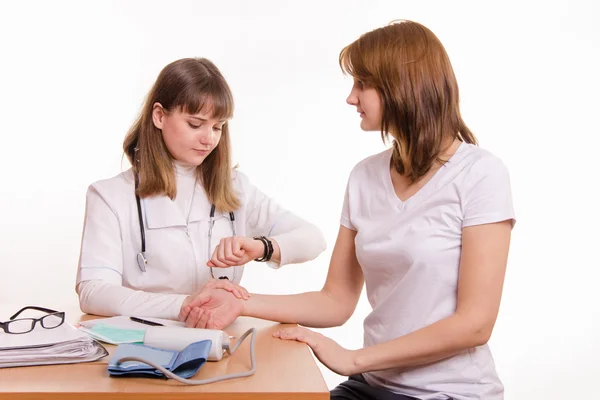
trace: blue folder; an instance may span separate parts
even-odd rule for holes
[[[136,357],[141,358],[162,366],[166,369],[183,378],[189,378],[195,375],[199,369],[207,360],[212,344],[212,340],[203,340],[189,345],[180,352],[161,349],[141,344],[123,344],[119,345],[109,361],[108,368],[109,375],[114,377],[125,376],[152,377],[160,377],[165,378],[164,374],[148,364],[136,361],[128,361],[117,363],[117,360],[126,357]]]

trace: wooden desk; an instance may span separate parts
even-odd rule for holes
[[[231,335],[238,337],[251,327],[257,328],[255,356],[258,369],[253,376],[198,386],[185,385],[172,380],[141,378],[110,378],[107,371],[108,356],[96,362],[64,365],[25,367],[0,369],[0,399],[28,399],[82,399],[86,400],[107,399],[228,399],[236,400],[303,399],[329,399],[329,392],[322,376],[307,346],[299,342],[283,341],[270,336],[280,324],[251,318],[240,318],[226,330]],[[226,374],[245,371],[250,368],[249,348],[250,338],[247,338],[234,354],[218,362],[207,362],[192,379],[203,379]],[[112,354],[116,346],[106,345],[107,350]]]

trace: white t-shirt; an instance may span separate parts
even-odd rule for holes
[[[403,202],[396,196],[391,180],[390,169],[391,149],[363,160],[352,170],[348,183],[341,219],[342,225],[357,232],[355,241],[357,258],[364,274],[368,298],[373,309],[364,322],[364,347],[392,340],[422,328],[452,315],[456,311],[457,287],[463,227],[514,219],[511,191],[507,169],[498,158],[474,145],[461,143],[457,151],[415,195]],[[496,373],[492,356],[486,344],[441,361],[423,366],[403,370],[391,369],[363,374],[369,384],[422,399],[475,399],[498,400],[503,398],[503,387]]]
[[[234,235],[229,214],[216,211],[211,243],[208,249],[208,228],[211,205],[201,184],[196,182],[192,169],[177,167],[178,192],[174,202],[166,196],[157,196],[141,199],[141,204],[146,242],[147,271],[142,272],[137,263],[137,255],[141,250],[141,235],[135,196],[133,173],[129,170],[112,178],[95,182],[88,189],[80,258],[76,282],[81,308],[85,312],[101,315],[132,315],[176,319],[186,296],[202,288],[210,278],[210,270],[206,263],[221,239]],[[271,267],[304,262],[315,258],[326,248],[325,240],[320,230],[314,225],[286,210],[251,184],[246,176],[238,171],[233,171],[233,188],[239,196],[242,205],[234,214],[235,235],[250,237],[264,235],[276,240],[280,248],[280,264],[268,263]],[[226,276],[240,284],[244,266],[229,268],[213,268],[215,276]]]

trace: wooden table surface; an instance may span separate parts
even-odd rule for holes
[[[0,399],[83,399],[87,400],[108,399],[226,399],[238,400],[263,399],[329,399],[328,389],[309,349],[305,344],[273,338],[272,333],[281,325],[270,321],[241,317],[225,330],[232,336],[239,337],[248,329],[254,326],[257,330],[255,354],[257,369],[253,376],[198,386],[190,386],[171,380],[143,378],[110,378],[107,371],[109,356],[95,362],[63,365],[39,366],[0,369]],[[216,362],[207,362],[192,379],[203,379],[238,372],[247,371],[250,367],[249,347],[250,341],[249,336],[233,355]],[[67,321],[73,322],[91,317],[77,312],[67,312]],[[6,321],[14,311],[0,305],[0,321]],[[111,354],[116,347],[111,345],[104,345]]]

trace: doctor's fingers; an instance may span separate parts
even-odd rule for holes
[[[239,249],[241,246],[238,238],[234,237],[227,238],[222,238],[215,252],[219,261],[229,266],[237,266],[242,264],[243,257],[237,256],[239,255],[234,254],[236,245]],[[241,252],[238,248],[237,253]],[[245,254],[242,251],[242,256]]]
[[[188,316],[188,317],[185,322],[186,327],[191,328],[193,328],[197,326],[198,322],[202,316],[207,310],[197,307],[193,307]]]
[[[243,287],[242,286],[230,281],[227,279],[226,279],[219,280],[223,282],[223,286],[227,288],[226,290],[230,289],[235,292],[240,293],[240,296],[235,296],[237,297],[246,300],[251,296],[249,292]]]
[[[178,316],[178,320],[181,322],[185,322],[187,319],[191,310],[191,307],[189,306],[185,306],[180,309],[180,312]]]
[[[223,250],[222,249],[221,245],[217,245],[210,260],[207,264],[208,265],[212,264],[213,267],[222,268],[229,268],[231,265],[228,264],[223,261],[224,256],[223,258],[222,254],[220,259],[219,256],[219,252]]]
[[[212,312],[210,312],[208,321],[207,322],[206,328],[209,329],[218,329],[215,327],[214,318],[214,313]]]
[[[193,295],[191,300],[187,306],[182,309],[182,314],[185,314],[185,318],[187,318],[192,310],[196,307],[201,307],[212,300],[210,293],[205,291]]]
[[[247,300],[250,296],[249,292],[243,287],[227,279],[219,279],[217,283],[212,287],[226,290],[234,294],[237,298],[241,298]]]
[[[241,249],[242,243],[240,239],[236,237],[231,237],[229,238],[225,238],[221,240],[220,247],[223,246],[224,256],[224,260],[232,262],[237,264],[234,265],[239,265],[245,255],[245,251]]]
[[[205,289],[222,289],[227,291],[231,293],[236,297],[241,299],[242,298],[246,300],[248,299],[249,295],[248,291],[244,288],[237,284],[232,282],[227,279],[211,279],[204,287],[201,292],[201,293],[205,291]],[[193,299],[191,304],[195,303]]]
[[[238,266],[243,264],[246,262],[244,257],[246,252],[242,249],[242,238],[238,237],[228,237],[220,240],[213,253],[210,261],[215,267],[225,268],[233,266]]]
[[[212,313],[210,310],[206,310],[198,319],[195,327],[198,328],[205,329],[208,327],[208,323]]]
[[[240,258],[244,258],[246,251],[243,249],[245,240],[249,239],[243,236],[236,236],[234,237],[226,238],[231,244],[231,248],[233,256]]]
[[[187,319],[191,311],[193,306],[200,306],[206,303],[211,300],[210,294],[205,293],[200,293],[196,294],[193,294],[187,297],[180,308],[180,311],[178,317],[179,322],[185,322]]]

